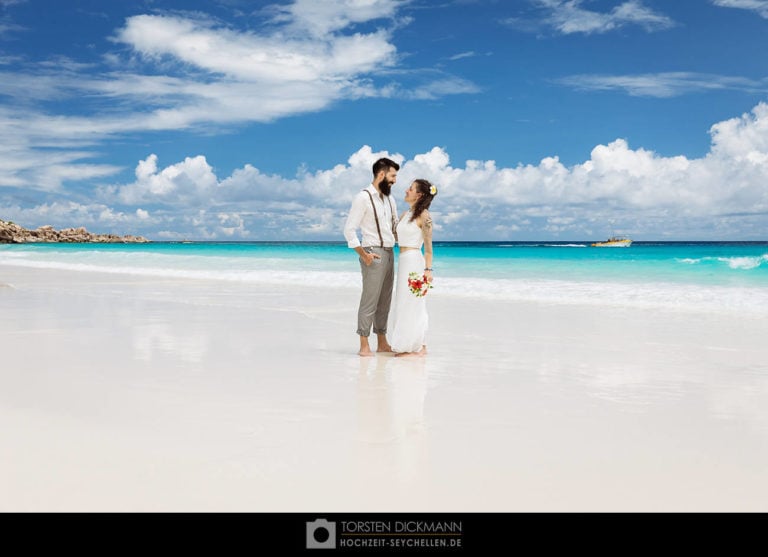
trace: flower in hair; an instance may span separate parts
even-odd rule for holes
[[[431,185],[430,190],[430,194],[433,196],[437,194],[437,187],[433,185]]]

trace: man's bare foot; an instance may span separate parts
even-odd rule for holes
[[[368,338],[364,336],[360,336],[360,347],[358,355],[362,357],[371,357],[375,354],[371,351],[369,343]]]
[[[377,333],[377,352],[383,353],[386,352],[393,352],[392,348],[388,342],[384,333]]]

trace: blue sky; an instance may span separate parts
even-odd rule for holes
[[[0,0],[0,217],[27,226],[87,226],[91,231],[143,234],[153,239],[270,240],[342,240],[341,229],[352,196],[370,181],[370,164],[382,154],[403,163],[395,193],[399,199],[412,178],[426,177],[441,189],[433,206],[438,240],[592,239],[620,232],[639,240],[710,239],[765,239],[768,217],[768,0],[300,0],[274,3],[239,0],[67,0]]]

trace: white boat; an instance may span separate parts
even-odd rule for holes
[[[592,243],[591,246],[594,247],[630,247],[632,243],[632,240],[628,238],[618,237],[612,237],[607,240],[608,241]]]

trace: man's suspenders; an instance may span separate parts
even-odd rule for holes
[[[375,220],[378,234],[380,239],[380,247],[383,247],[383,237],[381,233],[380,225],[374,201],[373,200],[372,195],[367,189],[362,191],[365,191],[369,196],[374,213]],[[391,199],[387,195],[390,206],[392,218],[392,222],[391,223],[393,235],[394,235],[397,240],[397,235],[395,225],[395,219],[394,210]]]

